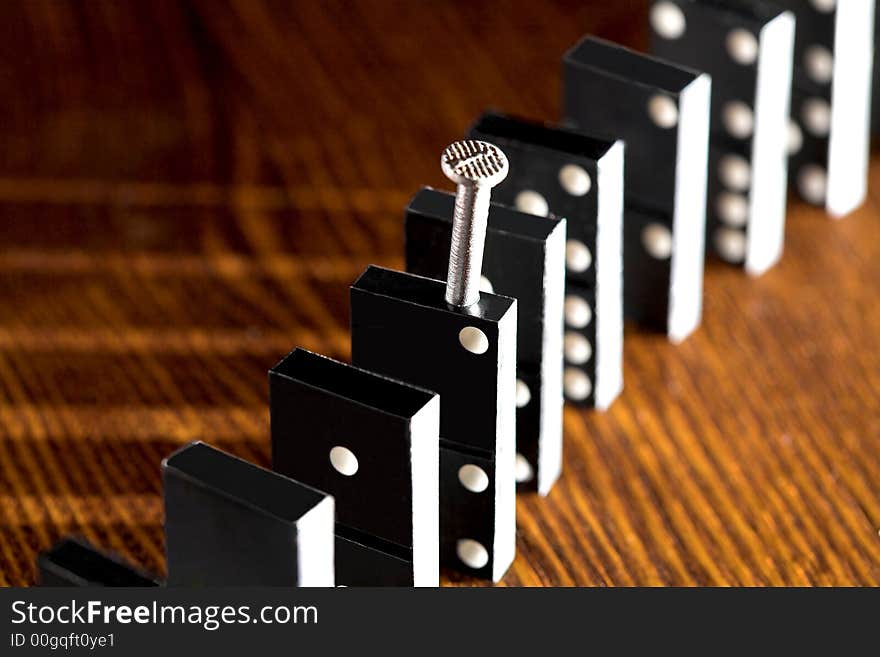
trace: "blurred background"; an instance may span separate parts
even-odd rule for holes
[[[440,151],[488,107],[544,120],[558,118],[560,56],[586,32],[640,48],[646,40],[647,1],[468,2],[203,0],[146,2],[25,0],[0,4],[0,462],[0,585],[33,584],[35,555],[63,534],[76,533],[157,573],[163,570],[159,460],[186,441],[201,439],[263,465],[268,463],[266,369],[297,344],[341,359],[348,356],[348,285],[368,263],[402,267],[402,208],[421,184],[450,188],[438,165]],[[549,499],[519,499],[519,555],[506,584],[787,584],[880,583],[880,448],[878,306],[880,232],[874,192],[866,209],[838,224],[800,203],[791,206],[786,260],[766,277],[750,281],[735,269],[712,264],[706,278],[706,321],[699,333],[677,349],[658,336],[628,331],[624,395],[606,415],[566,409],[566,474]]]

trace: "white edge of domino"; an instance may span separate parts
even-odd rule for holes
[[[669,339],[675,343],[681,342],[696,329],[701,321],[705,235],[711,76],[701,73],[679,95],[679,125],[677,141],[675,192],[673,223],[673,242],[667,323]]]
[[[562,469],[563,435],[563,349],[565,270],[567,223],[566,219],[560,219],[546,240],[544,270],[544,306],[543,313],[544,323],[541,368],[541,414],[539,431],[537,481],[539,495],[546,496],[560,476]]]
[[[411,454],[411,488],[413,541],[412,545],[413,561],[413,583],[415,587],[439,587],[439,457],[440,395],[434,395],[412,418],[410,424]]]
[[[875,0],[850,0],[837,3],[835,22],[831,118],[828,160],[828,185],[825,210],[838,219],[856,209],[866,198],[870,135],[871,77],[872,76]]]
[[[794,14],[786,11],[767,23],[761,30],[756,88],[755,127],[752,150],[752,183],[749,204],[745,269],[751,276],[760,276],[780,260],[783,251],[787,194],[787,169],[788,159],[786,139],[790,111],[795,23]]]
[[[618,140],[598,163],[597,261],[596,269],[595,329],[595,407],[600,410],[606,410],[623,389],[623,258],[624,170],[625,149],[623,141]]]
[[[332,496],[326,495],[323,499],[299,518],[296,524],[298,583],[299,587],[333,587],[335,583],[335,502]]]
[[[501,579],[512,563],[515,555],[516,525],[515,502],[516,489],[515,466],[516,442],[516,405],[515,401],[517,321],[518,303],[515,301],[498,323],[498,389],[496,403],[496,415],[495,492],[495,520],[492,567],[492,580],[496,582]]]

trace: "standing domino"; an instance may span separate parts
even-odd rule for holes
[[[336,502],[336,583],[346,586],[439,586],[439,511],[438,492],[440,399],[436,394],[347,365],[298,348],[269,370],[270,402],[273,469],[333,495]]]
[[[567,220],[565,318],[564,352],[565,356],[564,389],[567,401],[606,410],[622,390],[623,294],[622,232],[624,192],[624,146],[622,141],[597,139],[582,133],[488,112],[470,130],[470,137],[492,142],[504,149],[510,161],[510,173],[493,193],[495,200],[533,214],[562,216]],[[533,315],[520,302],[520,332],[523,333],[524,318]],[[508,289],[502,286],[497,291],[519,298],[520,287]]]
[[[458,184],[455,207],[447,282],[370,266],[351,287],[351,324],[352,358],[355,365],[435,391],[441,396],[440,437],[440,563],[497,581],[508,568],[515,554],[515,406],[517,300],[480,291],[481,267],[491,187],[505,178],[508,168],[507,158],[498,148],[483,142],[468,140],[451,144],[440,159],[444,172]]]
[[[519,487],[547,494],[559,476],[562,466],[562,325],[566,220],[537,218],[494,203],[490,205],[483,270],[485,287],[517,299],[520,317],[517,333],[516,429],[517,457],[517,481]],[[407,271],[440,280],[446,276],[455,201],[454,195],[425,187],[414,197],[407,208],[405,229]]]
[[[834,217],[841,217],[855,210],[866,198],[869,157],[871,86],[874,40],[875,0],[776,0],[778,4],[792,11],[797,19],[794,62],[794,85],[792,101],[790,180],[805,200],[824,207]]]
[[[707,163],[711,80],[708,75],[680,67],[589,36],[566,53],[563,62],[563,110],[565,123],[583,130],[626,140],[624,239],[624,313],[646,325],[665,332],[674,343],[683,340],[699,325],[702,308]]]
[[[709,161],[707,244],[710,250],[726,261],[744,265],[748,273],[758,276],[777,263],[783,251],[787,184],[787,145],[795,23],[793,14],[768,2],[752,0],[655,0],[651,8],[652,52],[665,59],[702,70],[712,75],[711,143]]]

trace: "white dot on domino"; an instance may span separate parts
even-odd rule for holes
[[[793,155],[799,152],[803,145],[803,133],[798,123],[792,119],[790,120],[788,128],[787,143],[788,154]]]
[[[822,98],[814,97],[804,101],[801,111],[801,119],[806,130],[815,136],[824,137],[829,134],[831,125],[831,108],[828,102]]]
[[[465,489],[474,493],[480,493],[485,491],[489,485],[489,480],[488,476],[482,468],[473,464],[466,464],[461,467],[458,472],[458,477],[460,482]]]
[[[524,483],[532,480],[534,476],[534,471],[531,465],[525,457],[518,453],[516,454],[515,471],[516,483]]]
[[[516,405],[518,408],[522,408],[528,405],[531,400],[531,393],[527,384],[520,379],[517,379],[516,384]]]
[[[589,325],[592,319],[592,311],[588,303],[583,298],[572,295],[568,295],[565,300],[564,307],[565,321],[570,327],[581,329]]]
[[[589,249],[583,242],[573,239],[569,239],[566,243],[566,264],[569,270],[579,273],[588,270],[592,263],[592,255]]]
[[[663,38],[672,40],[680,38],[686,32],[686,19],[682,9],[673,3],[664,1],[656,3],[652,8],[650,14],[650,23],[655,32]]]
[[[831,13],[835,9],[837,4],[836,0],[810,0],[810,2],[817,11],[821,13]]]
[[[730,192],[724,192],[718,195],[716,206],[716,211],[719,218],[722,222],[730,226],[739,227],[746,226],[748,219],[748,202],[745,196]]]
[[[657,94],[650,99],[648,106],[648,112],[653,122],[659,127],[664,129],[668,129],[673,127],[677,124],[679,115],[677,106],[674,100],[667,95]]]
[[[462,563],[475,570],[480,569],[487,565],[489,558],[488,552],[482,544],[472,539],[462,539],[457,542],[457,554]]]
[[[757,62],[759,46],[756,37],[750,32],[744,29],[738,28],[731,31],[727,36],[726,43],[728,53],[733,60],[742,65],[751,65]]]
[[[588,172],[581,166],[574,164],[567,164],[560,169],[559,176],[559,180],[560,184],[567,193],[573,196],[583,196],[589,193],[592,186],[592,181]]]
[[[820,84],[827,84],[831,82],[833,77],[833,55],[827,48],[821,45],[811,45],[804,51],[804,66],[808,74],[812,80]]]
[[[358,460],[351,450],[343,446],[335,446],[330,450],[329,457],[331,464],[336,471],[345,476],[352,476],[357,473],[359,466]]]
[[[590,380],[583,371],[575,368],[566,368],[564,375],[564,391],[567,398],[577,401],[582,401],[588,398],[592,390],[592,385]]]
[[[730,101],[724,106],[723,113],[723,122],[728,133],[732,136],[738,139],[745,139],[751,137],[754,127],[754,118],[753,113],[750,107],[741,101]]]
[[[642,231],[641,236],[643,245],[648,254],[657,259],[663,260],[671,257],[673,248],[673,240],[671,232],[666,226],[657,223],[653,223],[646,226]]]
[[[751,182],[751,168],[749,163],[744,157],[734,154],[729,154],[722,157],[719,163],[719,177],[722,183],[727,187],[736,191],[744,191],[748,190]]]
[[[483,354],[487,352],[489,347],[489,343],[488,338],[484,332],[475,327],[470,326],[462,329],[459,334],[459,340],[461,345],[468,351],[475,354]]]
[[[572,364],[583,365],[592,357],[592,348],[588,339],[579,333],[568,331],[564,337],[564,351],[565,359]]]
[[[822,205],[825,201],[827,190],[827,175],[824,168],[819,165],[809,164],[801,168],[797,175],[797,179],[798,189],[803,198],[816,205]]]
[[[747,248],[746,237],[744,233],[738,230],[730,228],[719,228],[715,231],[714,238],[714,242],[716,250],[721,258],[729,262],[738,263],[745,259]]]
[[[545,217],[549,215],[549,206],[545,198],[539,193],[533,190],[522,190],[515,198],[514,203],[517,210],[526,213]]]

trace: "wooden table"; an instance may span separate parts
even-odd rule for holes
[[[160,459],[187,440],[202,439],[262,464],[268,464],[267,368],[296,344],[344,359],[348,352],[347,286],[368,262],[401,267],[402,207],[421,183],[449,187],[438,167],[439,152],[486,106],[544,119],[558,116],[560,55],[586,31],[636,46],[644,42],[645,2],[362,2],[321,2],[66,3],[32,1],[0,4],[0,74],[6,90],[0,113],[0,584],[31,585],[36,553],[71,531],[159,573],[163,570]],[[512,585],[778,585],[880,584],[880,216],[876,189],[863,209],[838,223],[794,200],[788,218],[786,253],[781,265],[757,281],[715,262],[706,270],[704,326],[680,347],[633,328],[626,332],[624,393],[607,414],[566,408],[565,474],[549,497],[523,496],[518,501],[518,556],[504,583]],[[880,186],[880,164],[871,175]]]

